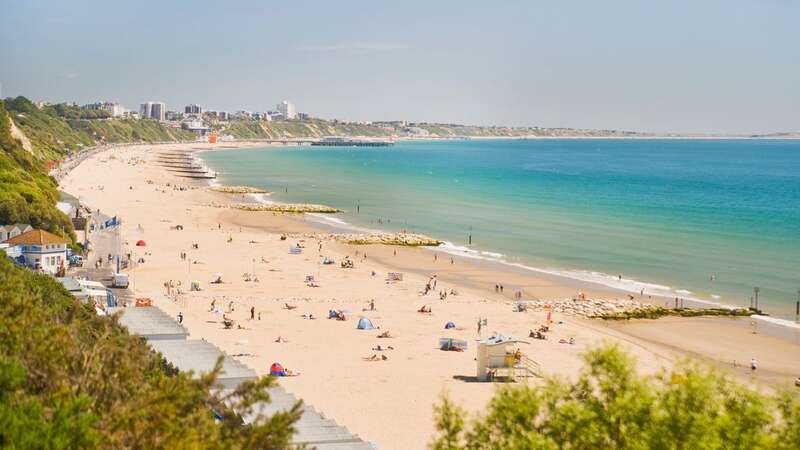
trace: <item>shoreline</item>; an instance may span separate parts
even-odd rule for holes
[[[433,239],[442,242],[440,246],[426,250],[444,253],[450,256],[479,261],[494,269],[518,273],[534,272],[536,276],[551,277],[579,290],[591,287],[621,296],[632,295],[636,298],[654,302],[669,308],[678,297],[682,304],[694,308],[717,308],[734,309],[747,308],[741,305],[725,303],[714,298],[702,298],[684,288],[676,288],[649,281],[624,277],[619,280],[611,274],[592,270],[539,267],[522,262],[510,261],[508,256],[495,252],[490,249],[473,249],[463,245],[458,245],[437,236],[429,236]],[[396,233],[392,231],[352,224],[336,215],[331,216],[314,214],[316,220],[324,230],[341,233],[355,232],[360,233]],[[800,323],[788,317],[780,317],[756,314],[751,317],[767,327],[778,327],[787,328],[790,335],[796,330],[800,330]],[[282,204],[282,202],[268,199],[272,192],[265,195],[257,194],[246,197],[252,202],[267,204]],[[198,152],[232,150],[238,148],[212,148]],[[786,336],[788,331],[779,329],[772,332],[776,336]],[[270,149],[293,149],[293,146],[285,146],[277,144]],[[219,179],[214,179],[211,184],[219,185]],[[202,158],[196,158],[205,164]],[[792,306],[786,306],[787,312]],[[645,296],[639,295],[643,291]]]
[[[279,239],[282,229],[301,234],[317,232],[319,225],[307,216],[241,211],[209,206],[211,202],[236,202],[238,195],[209,192],[208,182],[178,178],[151,162],[160,147],[136,147],[114,148],[114,159],[103,153],[90,156],[65,177],[60,187],[93,208],[122,216],[122,233],[127,243],[124,250],[147,260],[131,270],[132,289],[171,315],[181,312],[193,339],[207,339],[232,355],[237,355],[263,375],[275,360],[303,375],[280,380],[280,384],[368,440],[388,449],[423,449],[433,432],[431,407],[444,389],[471,412],[480,411],[494,394],[496,384],[464,381],[475,374],[474,341],[493,331],[522,337],[545,321],[544,312],[513,312],[515,285],[540,298],[566,298],[577,290],[552,277],[502,271],[461,257],[451,262],[427,249],[379,245],[357,246],[322,239]],[[774,386],[786,384],[800,372],[800,362],[786,359],[798,346],[763,335],[742,334],[741,329],[716,323],[684,330],[671,320],[633,321],[629,324],[656,324],[669,337],[679,332],[682,339],[673,349],[657,342],[660,335],[647,326],[630,333],[604,322],[557,313],[547,341],[533,340],[522,349],[542,365],[545,374],[573,378],[581,368],[581,352],[608,340],[621,346],[639,361],[638,370],[652,374],[679,361],[685,355],[696,354],[722,365],[729,360],[744,361],[757,354],[765,377],[734,374],[758,390],[762,381]],[[470,348],[464,353],[438,351],[435,343],[443,336],[467,340]],[[187,290],[190,280],[199,280],[203,290],[168,296],[162,283],[178,279]],[[368,315],[382,331],[390,330],[394,339],[375,339],[378,331],[355,330],[355,321],[361,315]],[[444,301],[418,291],[436,273],[440,291],[458,291]],[[220,324],[221,312],[209,311],[212,300],[218,309],[236,308],[227,314],[243,327],[226,331]],[[353,270],[321,265],[323,255],[339,261],[348,256],[356,262]],[[331,308],[347,311],[349,321],[324,320]],[[601,289],[585,289],[588,298],[613,298],[614,293]],[[475,320],[482,317],[490,320],[482,336],[476,335]],[[387,282],[384,277],[391,271],[404,272],[403,281]],[[372,354],[388,354],[388,361],[366,362],[361,359]],[[299,256],[286,251],[297,242],[306,246]],[[507,288],[503,295],[492,290],[493,284],[503,281]],[[224,273],[225,284],[209,284],[216,273]],[[433,306],[432,315],[416,312],[421,305]],[[186,149],[205,146],[195,143],[165,147]],[[319,287],[308,286],[302,279],[311,274]],[[257,274],[259,283],[245,281],[244,273]],[[376,344],[395,348],[381,353],[372,350]],[[459,325],[454,331],[442,329],[447,320]],[[377,310],[361,312],[374,298]],[[132,245],[139,239],[148,241],[146,248]],[[250,320],[250,307],[258,312],[258,319]],[[575,346],[557,342],[574,337]],[[180,232],[170,228],[178,223],[185,227]],[[284,309],[284,303],[298,307],[295,311]],[[319,320],[302,318],[310,312]],[[288,342],[274,343],[278,335]],[[188,262],[178,256],[188,252]]]

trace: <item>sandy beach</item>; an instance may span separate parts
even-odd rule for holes
[[[378,443],[382,449],[424,449],[433,437],[432,407],[444,392],[470,411],[479,413],[498,385],[474,382],[476,341],[494,332],[523,338],[546,321],[544,311],[514,312],[513,290],[522,290],[527,298],[562,299],[574,297],[580,291],[593,300],[623,298],[626,294],[603,287],[531,272],[513,271],[481,261],[450,257],[433,249],[376,245],[352,246],[324,236],[331,231],[302,215],[238,210],[219,206],[241,202],[245,196],[211,191],[202,182],[177,176],[155,162],[158,152],[210,149],[206,143],[119,147],[90,155],[62,178],[60,187],[94,210],[122,218],[123,253],[145,261],[129,271],[136,297],[151,297],[156,305],[175,317],[180,311],[192,337],[209,340],[265,375],[276,360],[301,375],[279,380],[285,388],[367,440]],[[546,340],[529,339],[522,351],[541,365],[544,374],[575,377],[581,366],[580,355],[585,349],[606,342],[617,343],[636,358],[643,373],[654,373],[688,356],[707,361],[738,376],[743,382],[767,388],[785,385],[800,374],[800,343],[752,332],[746,319],[673,319],[612,323],[555,313],[555,323]],[[442,336],[466,340],[469,346],[466,352],[441,352],[436,345]],[[368,316],[379,330],[356,330],[360,316]],[[221,315],[233,306],[229,314],[241,328],[224,329]],[[759,371],[753,377],[745,367],[753,356],[759,360]],[[164,284],[180,282],[181,295],[169,295]],[[329,310],[344,310],[346,321],[327,319]],[[421,291],[436,274],[436,291],[423,296]],[[403,281],[386,281],[388,272],[403,272]],[[347,257],[354,261],[354,268],[341,268],[339,263]],[[488,324],[478,335],[478,318],[487,318]],[[299,243],[304,247],[300,254],[291,254],[289,249]],[[201,291],[188,290],[192,280],[199,280]],[[372,355],[386,355],[386,360],[364,361]],[[430,315],[416,312],[424,305],[432,307]],[[508,287],[502,294],[493,289],[498,283]],[[393,338],[379,339],[377,335],[388,330]],[[337,263],[323,266],[323,257],[332,258]],[[438,291],[455,292],[440,300]],[[305,277],[313,275],[315,287],[309,286]],[[362,312],[374,299],[375,310]],[[223,284],[211,284],[220,272]],[[145,247],[134,246],[139,239],[147,242]],[[454,329],[443,328],[450,321],[458,326]],[[573,338],[575,345],[558,343]],[[376,345],[393,350],[374,351]],[[300,237],[317,233],[321,238]],[[641,299],[656,304],[663,300]]]

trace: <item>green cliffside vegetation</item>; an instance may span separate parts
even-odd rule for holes
[[[103,143],[152,142],[191,140],[195,138],[194,133],[178,128],[169,128],[155,121],[149,120],[130,120],[108,119],[107,114],[101,111],[84,110],[67,104],[47,105],[40,109],[24,96],[4,100],[5,107],[15,123],[31,142],[37,157],[47,160],[55,160],[69,152]]]
[[[21,143],[12,137],[10,129],[11,125],[8,114],[0,102],[0,224],[25,223],[64,236],[71,236],[73,228],[71,220],[55,207],[59,197],[56,182],[47,175],[43,163],[32,154],[23,149]]]
[[[224,126],[220,132],[231,135],[238,139],[271,139],[294,138],[319,138],[327,136],[354,136],[387,137],[392,135],[391,130],[376,126],[359,124],[347,124],[317,119],[297,120],[277,122],[250,120],[243,120],[233,121]]]
[[[241,139],[319,138],[329,136],[390,137],[443,138],[511,138],[534,137],[623,137],[646,136],[646,134],[613,130],[588,130],[565,128],[474,126],[451,124],[380,122],[371,124],[322,120],[317,119],[282,121],[277,122],[242,119],[219,125],[219,132]]]

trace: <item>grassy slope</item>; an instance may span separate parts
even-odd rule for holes
[[[233,121],[223,126],[222,133],[231,135],[239,139],[318,138],[328,136],[354,136],[377,137],[404,136],[406,127],[401,126],[343,123],[318,119],[311,119],[302,121],[273,122],[250,120]],[[613,130],[588,130],[556,128],[470,126],[465,125],[422,123],[418,124],[410,124],[409,127],[427,131],[429,137],[522,137],[541,136],[546,137],[563,136],[567,137],[602,136],[635,136],[635,133]]]
[[[194,139],[195,135],[187,130],[168,128],[157,122],[150,120],[119,120],[115,119],[99,120],[68,119],[58,115],[56,108],[51,106],[39,109],[23,96],[5,100],[6,107],[17,125],[30,140],[39,158],[47,160],[55,160],[67,153],[81,148],[95,145],[99,142],[117,143],[132,142],[156,142]]]
[[[383,137],[391,136],[392,130],[370,125],[348,124],[337,123],[316,119],[300,121],[273,122],[249,120],[233,121],[226,125],[222,132],[226,134],[230,134],[239,139],[317,138],[327,136],[360,136]]]
[[[71,236],[73,228],[70,220],[54,206],[59,197],[55,181],[47,175],[42,163],[22,148],[21,143],[11,137],[9,116],[0,102],[0,224],[15,223],[28,223],[37,228],[44,229],[57,234]]]

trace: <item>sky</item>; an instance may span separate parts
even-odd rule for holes
[[[207,109],[266,111],[285,98],[315,117],[355,120],[400,120],[492,125],[562,127],[668,132],[745,132],[800,131],[800,1],[790,0],[650,0],[448,1],[184,1],[32,1],[0,0],[0,80],[3,97],[22,95],[37,100],[85,103],[101,100],[117,101],[134,110],[144,100],[166,101],[168,109],[179,110],[193,102]]]

